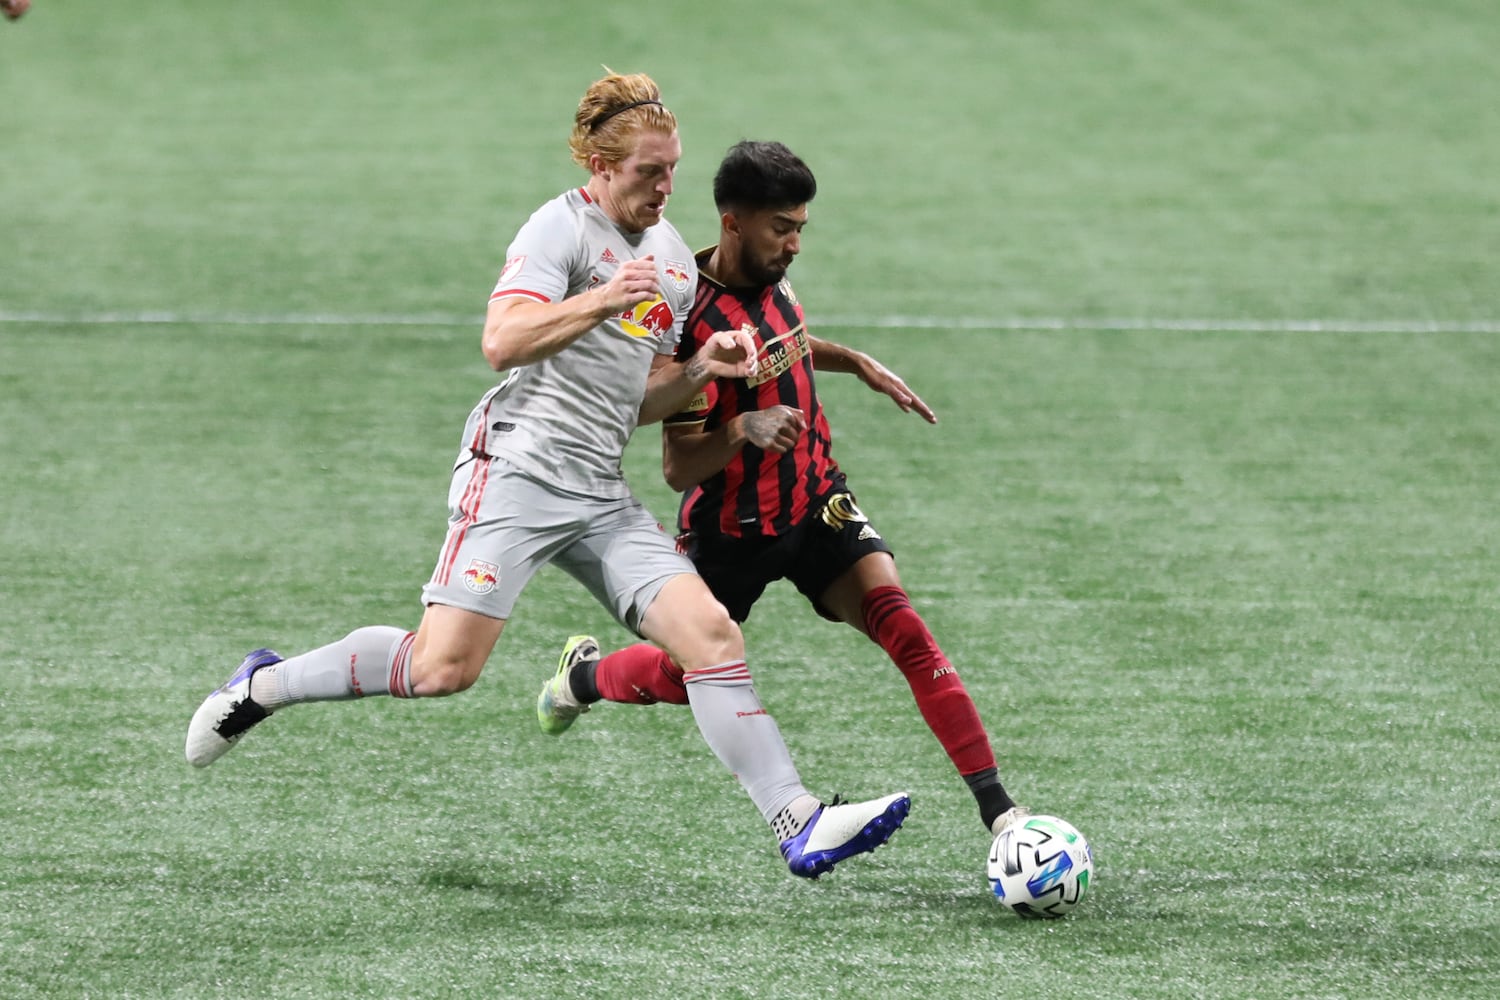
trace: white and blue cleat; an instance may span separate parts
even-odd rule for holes
[[[248,730],[269,716],[271,712],[251,699],[249,693],[251,678],[256,670],[283,661],[280,655],[268,649],[258,649],[248,654],[227,682],[207,697],[194,714],[190,723],[186,743],[186,759],[195,767],[206,767],[228,752]]]
[[[821,806],[799,834],[781,842],[780,851],[793,875],[813,879],[833,869],[835,865],[858,854],[871,852],[888,841],[901,826],[910,810],[910,796],[904,792],[879,799],[856,803],[842,803],[836,797],[833,803]]]

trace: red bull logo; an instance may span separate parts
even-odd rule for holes
[[[462,579],[465,587],[472,592],[479,595],[485,595],[491,593],[497,586],[499,579],[499,567],[495,564],[476,559],[472,559],[462,574]]]
[[[671,284],[674,289],[680,292],[685,291],[688,287],[691,279],[687,266],[684,262],[666,260],[663,265],[663,273],[665,280]]]
[[[621,313],[619,317],[623,330],[632,337],[649,337],[659,340],[671,329],[675,318],[670,305],[659,297],[639,304],[631,309]]]

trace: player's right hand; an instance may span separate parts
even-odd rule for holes
[[[659,297],[661,292],[659,277],[653,256],[623,262],[609,280],[595,290],[602,296],[609,313],[616,313]]]

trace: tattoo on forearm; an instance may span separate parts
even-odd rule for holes
[[[705,379],[708,374],[708,367],[706,362],[700,359],[695,356],[688,361],[685,368],[688,378],[694,380]]]

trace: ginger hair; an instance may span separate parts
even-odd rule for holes
[[[637,103],[642,102],[661,102],[661,92],[656,83],[646,74],[623,75],[610,71],[608,75],[592,84],[579,102],[569,142],[573,162],[587,169],[591,155],[598,154],[606,163],[617,164],[624,161],[634,150],[637,136],[644,131],[655,131],[669,135],[677,130],[676,117],[660,103]]]

